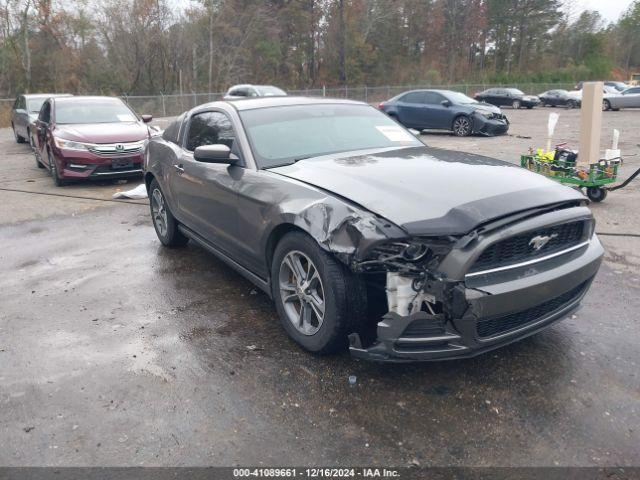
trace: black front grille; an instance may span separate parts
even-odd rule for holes
[[[492,244],[482,253],[470,270],[471,273],[496,268],[530,260],[563,250],[579,244],[583,236],[584,221],[579,221],[552,226],[517,235]],[[550,237],[549,241],[536,251],[531,241],[537,237]]]
[[[413,337],[420,338],[434,336],[440,336],[445,333],[444,324],[444,318],[438,318],[436,319],[418,319],[409,324],[402,334],[402,337]]]
[[[581,284],[573,289],[542,304],[523,311],[506,315],[486,318],[478,320],[477,325],[477,333],[480,338],[486,338],[505,333],[514,330],[543,318],[577,299],[584,291],[588,283],[588,281]]]

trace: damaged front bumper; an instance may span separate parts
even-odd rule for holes
[[[504,114],[496,114],[494,119],[482,115],[476,114],[473,120],[473,133],[490,136],[505,134],[509,128],[509,122]]]
[[[604,252],[598,238],[594,235],[583,247],[562,255],[525,267],[519,271],[498,271],[477,276],[469,275],[455,287],[462,301],[458,300],[457,315],[432,314],[424,311],[418,311],[405,316],[392,312],[387,313],[377,325],[377,338],[371,346],[364,347],[358,333],[350,335],[350,352],[354,357],[383,362],[430,361],[472,357],[532,335],[565,317],[577,308],[588,289],[600,265]]]

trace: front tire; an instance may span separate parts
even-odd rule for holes
[[[320,248],[312,238],[301,232],[291,232],[283,237],[276,247],[271,268],[272,293],[283,328],[293,340],[305,349],[316,354],[329,354],[344,349],[348,344],[348,334],[362,330],[366,305],[366,293],[363,282],[330,254]]]
[[[50,173],[54,181],[54,184],[58,187],[62,187],[67,185],[67,182],[59,176],[57,166],[53,157],[50,151],[47,151],[47,155],[48,159]]]
[[[180,232],[177,221],[171,212],[158,182],[154,178],[149,187],[150,210],[153,224],[158,238],[163,245],[170,248],[183,246],[187,244],[189,239]]]
[[[472,122],[470,118],[464,115],[462,115],[455,118],[452,126],[452,130],[455,135],[461,137],[469,136],[472,131]]]
[[[567,108],[570,109],[574,109],[578,106],[576,101],[572,100],[571,100],[567,102]]]
[[[595,203],[602,202],[606,198],[607,194],[607,190],[600,187],[588,187],[586,192],[589,199]]]
[[[609,100],[603,100],[602,109],[604,111],[612,110],[611,109],[611,105]]]

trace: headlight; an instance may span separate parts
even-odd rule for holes
[[[69,150],[88,151],[92,144],[71,141],[60,138],[54,136],[54,141],[57,148],[62,149]]]
[[[493,112],[481,110],[476,110],[475,113],[479,115],[481,115],[487,118],[491,118],[494,115]]]

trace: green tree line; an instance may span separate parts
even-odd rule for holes
[[[292,89],[325,86],[444,83],[457,82],[559,82],[610,78],[627,79],[631,73],[640,69],[640,0],[635,0],[617,22],[606,23],[596,11],[576,9],[574,1],[539,0],[196,0],[186,3],[173,0],[0,0],[0,96],[36,91],[119,94],[143,94],[220,91],[236,83],[269,83]]]

